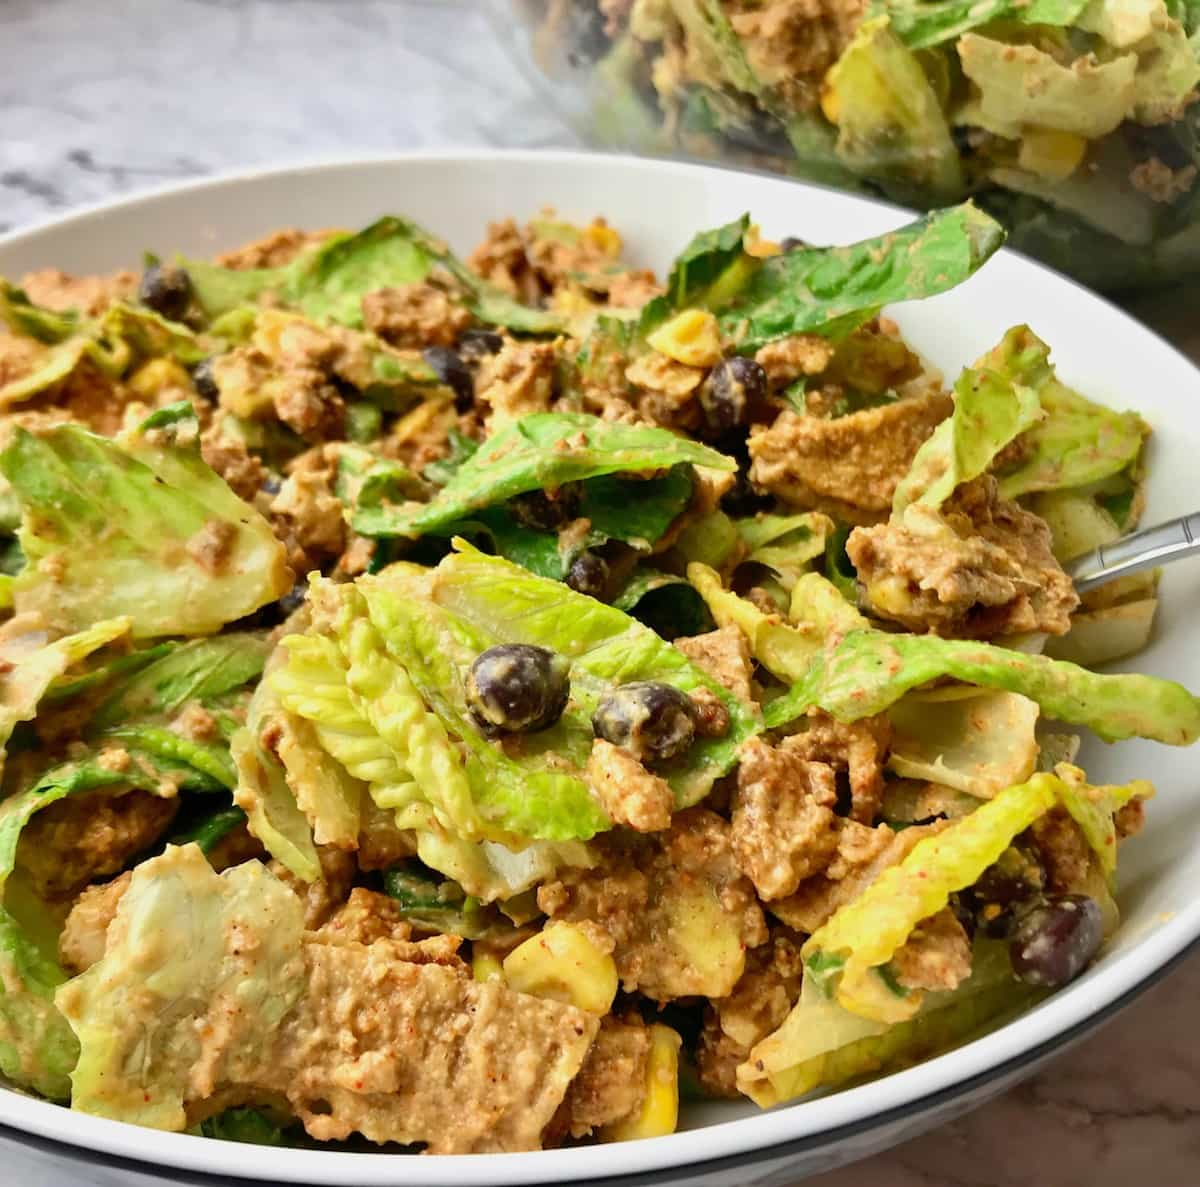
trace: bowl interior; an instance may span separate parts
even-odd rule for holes
[[[528,217],[547,204],[573,219],[602,214],[623,232],[630,260],[662,270],[693,232],[750,212],[770,238],[796,234],[811,242],[846,243],[890,229],[909,219],[897,208],[786,181],[715,168],[591,155],[463,153],[309,166],[206,182],[123,202],[0,239],[0,273],[15,278],[26,270],[54,265],[76,273],[137,266],[142,252],[207,254],[283,226],[358,226],[385,212],[408,214],[466,253],[491,219]],[[451,1183],[545,1182],[617,1174],[731,1154],[853,1123],[981,1074],[1078,1024],[1151,974],[1200,934],[1200,814],[1193,809],[1196,782],[1186,753],[1139,741],[1108,747],[1089,739],[1081,760],[1097,782],[1151,777],[1158,787],[1144,834],[1123,849],[1121,902],[1125,923],[1096,969],[1018,1022],[915,1069],[839,1094],[760,1115],[750,1106],[705,1105],[686,1114],[685,1126],[699,1131],[649,1143],[496,1158],[399,1160],[373,1155],[259,1150],[154,1133],[83,1117],[0,1090],[0,1121],[118,1153],[231,1174],[258,1174],[280,1181]],[[1200,372],[1132,319],[1080,287],[1016,255],[1001,253],[968,283],[942,297],[892,310],[910,341],[952,381],[959,368],[993,345],[1010,325],[1025,322],[1050,343],[1062,379],[1098,401],[1139,410],[1154,427],[1147,522],[1195,510],[1192,476],[1200,448],[1200,422],[1189,409],[1200,394]],[[1194,683],[1200,670],[1200,639],[1187,614],[1200,594],[1200,565],[1183,564],[1164,573],[1156,638],[1147,651],[1121,667]]]

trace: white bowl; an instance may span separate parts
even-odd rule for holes
[[[684,1113],[685,1132],[650,1141],[524,1154],[430,1157],[261,1148],[153,1131],[91,1117],[0,1089],[0,1154],[17,1182],[29,1182],[36,1158],[62,1159],[63,1181],[148,1186],[208,1173],[282,1183],[475,1187],[620,1179],[622,1184],[783,1184],[887,1147],[983,1102],[1092,1029],[1158,976],[1200,936],[1200,820],[1188,755],[1150,743],[1126,742],[1110,749],[1091,741],[1083,762],[1099,781],[1151,777],[1159,789],[1144,834],[1122,849],[1122,930],[1089,973],[1013,1023],[917,1067],[835,1094],[760,1113],[751,1106],[708,1104]],[[488,153],[475,151],[315,164],[203,181],[109,204],[0,238],[0,272],[11,277],[44,265],[84,273],[138,265],[142,251],[212,253],[285,225],[357,227],[388,211],[410,215],[464,252],[481,237],[486,221],[508,215],[525,218],[547,204],[573,219],[603,214],[623,232],[631,259],[662,270],[692,233],[750,211],[770,238],[793,234],[812,242],[844,243],[886,231],[911,217],[894,207],[783,180],[708,167],[574,153]],[[951,377],[1016,323],[1027,322],[1052,346],[1062,379],[1102,402],[1138,409],[1154,427],[1148,515],[1155,520],[1195,510],[1194,468],[1200,463],[1200,374],[1176,351],[1114,307],[1059,275],[1003,251],[971,281],[945,296],[892,311],[912,343]],[[1184,565],[1164,574],[1157,640],[1128,667],[1194,684],[1200,682],[1200,637],[1186,616],[1200,593],[1200,565]]]

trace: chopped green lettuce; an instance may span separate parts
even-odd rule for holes
[[[271,681],[265,678],[257,687],[248,707],[246,726],[235,733],[230,743],[230,754],[235,765],[237,781],[233,796],[235,804],[246,814],[248,829],[279,862],[298,878],[309,883],[321,880],[322,873],[309,821],[299,806],[282,764],[276,754],[267,749],[263,739],[265,732],[273,733],[281,712],[281,704]]]
[[[203,1121],[198,1128],[199,1135],[209,1138],[265,1146],[279,1146],[285,1143],[284,1133],[279,1125],[261,1110],[250,1108],[231,1108]]]
[[[0,386],[0,408],[7,408],[50,389],[65,380],[85,361],[105,375],[116,379],[130,370],[137,361],[166,354],[186,365],[197,364],[206,354],[189,328],[166,319],[144,307],[120,303],[112,306],[96,319],[81,322],[75,315],[57,313],[34,306],[23,292],[0,278],[0,318],[14,333],[30,336],[48,348],[32,371]]]
[[[477,512],[524,493],[622,473],[651,474],[687,463],[728,471],[737,464],[714,450],[661,428],[604,421],[583,413],[534,413],[506,425],[463,462],[429,504],[400,504],[365,521],[356,516],[352,525],[363,534],[416,536],[444,532]],[[627,534],[620,515],[638,514],[632,505],[620,506],[611,485],[601,485],[591,497],[590,511],[598,530]],[[682,490],[680,478],[668,476],[660,481]],[[656,525],[661,512],[653,511]]]
[[[18,536],[28,564],[10,583],[16,610],[37,609],[57,628],[69,631],[117,614],[130,614],[134,637],[208,634],[278,598],[293,584],[284,549],[261,514],[237,497],[201,458],[192,421],[187,441],[188,421],[160,429],[137,430],[115,441],[69,424],[34,433],[18,428],[0,456],[0,469],[21,502],[24,520]]]
[[[784,725],[815,705],[842,721],[852,721],[884,711],[911,689],[946,676],[973,685],[1019,693],[1038,703],[1049,718],[1090,727],[1102,739],[1110,741],[1139,736],[1174,745],[1188,745],[1200,737],[1200,700],[1174,681],[1133,674],[1098,674],[1066,662],[977,642],[888,633],[858,628],[832,640],[801,672],[792,664],[775,664],[774,675],[798,682],[770,705],[765,715],[769,726]]]
[[[42,699],[57,680],[90,654],[128,633],[133,625],[130,617],[121,617],[99,622],[87,629],[48,643],[44,631],[35,629],[25,634],[9,634],[0,645],[0,658],[7,668],[0,685],[0,747],[6,745],[17,723],[32,720]],[[0,770],[4,758],[0,752]]]
[[[955,40],[966,32],[999,21],[1029,25],[1069,27],[1080,23],[1079,19],[1089,4],[1089,0],[875,0],[871,7],[872,13],[885,13],[901,40],[912,49],[930,48]]]
[[[198,303],[210,320],[269,293],[283,306],[294,308],[311,317],[361,328],[362,322],[361,298],[372,291],[427,280],[435,269],[448,274],[461,293],[462,303],[481,320],[523,333],[553,333],[561,328],[561,320],[554,313],[530,308],[474,274],[448,248],[446,244],[403,217],[385,216],[359,232],[335,235],[281,268],[238,271],[198,261],[185,261]]]
[[[1048,53],[1031,44],[1013,44],[968,32],[956,44],[963,72],[977,88],[980,123],[995,133],[1018,136],[1025,125],[1072,133],[1090,140],[1106,136],[1132,113],[1137,95],[1138,56],[1129,52],[1101,62],[1086,54],[1070,65],[1063,65]]]
[[[1003,447],[1044,418],[1040,394],[1052,377],[1047,348],[1025,325],[1009,329],[1001,343],[970,368],[965,369],[955,385],[954,410],[919,448],[908,472],[895,489],[892,514],[901,516],[910,503],[937,510],[960,485],[983,474]]]
[[[1043,994],[1013,979],[1003,944],[976,945],[970,977],[953,991],[927,994],[913,1017],[889,1026],[850,1012],[820,991],[811,977],[804,980],[799,1001],[780,1028],[754,1046],[749,1059],[737,1069],[738,1087],[762,1107],[769,1107],[822,1088],[834,1088],[871,1074],[910,1065],[952,1047],[1002,1015],[1008,1015],[1035,1002]]]
[[[799,249],[765,259],[730,300],[717,311],[722,333],[734,341],[740,353],[751,353],[774,339],[801,333],[817,333],[840,338],[874,317],[884,305],[929,297],[947,291],[972,276],[1001,245],[1005,234],[999,224],[970,203],[932,213],[896,231],[846,247]]]
[[[469,518],[438,529],[438,535],[487,536],[495,553],[542,577],[563,580],[579,553],[618,539],[640,552],[652,551],[691,503],[694,489],[691,467],[682,463],[659,476],[642,479],[607,474],[581,483],[579,517],[590,521],[586,534],[570,531],[561,535],[525,526],[505,507],[488,507]],[[362,531],[362,518],[356,514],[352,522]]]
[[[1136,780],[1121,786],[1090,786],[1082,770],[1068,763],[1059,763],[1054,768],[1054,775],[1061,780],[1059,795],[1063,805],[1079,827],[1093,852],[1110,891],[1115,891],[1115,878],[1117,859],[1117,840],[1114,817],[1116,811],[1134,798],[1146,799],[1154,795],[1154,787],[1147,780]]]
[[[1010,498],[1035,492],[1081,487],[1104,480],[1136,467],[1150,428],[1136,412],[1116,412],[1086,399],[1056,378],[1051,367],[1049,376],[1038,388],[1038,396],[1046,417],[1027,431],[1020,460],[999,475],[1000,494]]]
[[[648,568],[637,568],[621,591],[610,603],[644,624],[666,639],[702,634],[712,629],[714,621],[703,600],[693,586],[683,578]]]
[[[879,974],[919,922],[945,907],[950,894],[972,885],[1011,843],[1014,838],[1056,805],[1063,780],[1038,772],[1026,783],[1010,786],[966,816],[954,820],[936,834],[922,838],[898,864],[884,870],[860,895],[836,912],[831,919],[809,937],[802,950],[807,979],[847,1011],[873,1021],[891,1024],[909,1019],[920,1009],[922,994],[916,990],[899,997]]]
[[[825,86],[831,92],[838,127],[837,154],[857,174],[878,182],[897,199],[916,199],[929,204],[960,198],[965,188],[962,164],[943,108],[919,60],[892,28],[886,15],[865,21],[826,77]]]
[[[53,1003],[55,992],[66,979],[57,957],[57,928],[53,912],[17,879],[12,879],[0,905],[0,1074],[11,1084],[34,1091],[52,1100],[66,1101],[70,1096],[70,1076],[80,1049],[72,1031]],[[6,814],[0,821],[0,838],[16,825],[17,817]]]
[[[747,550],[742,563],[759,564],[773,571],[784,589],[790,593],[798,579],[825,553],[827,540],[834,530],[833,522],[820,512],[806,512],[792,515],[778,515],[762,514],[754,518],[734,521],[738,533]]]
[[[246,862],[217,876],[197,846],[173,847],[136,868],[109,930],[105,955],[86,972],[58,988],[55,1001],[79,1039],[81,1055],[72,1075],[72,1106],[84,1112],[159,1129],[181,1131],[186,1127],[185,1087],[201,1065],[216,1084],[238,1084],[268,1058],[280,1024],[306,990],[306,974],[301,952],[303,909],[300,899],[257,862]],[[206,1063],[206,1034],[218,1027],[223,1039],[217,1064]]]
[[[477,649],[500,642],[522,642],[554,648],[572,661],[570,703],[558,725],[535,736],[549,755],[567,755],[582,767],[590,751],[592,736],[590,718],[601,695],[613,685],[636,680],[662,680],[687,693],[703,688],[719,699],[730,716],[729,732],[718,738],[698,738],[686,754],[661,768],[681,807],[695,803],[706,795],[714,780],[731,768],[741,743],[760,729],[756,712],[691,663],[681,652],[616,608],[528,574],[508,562],[465,549],[444,559],[433,576],[432,600],[460,623],[465,635]],[[467,650],[462,657],[465,669],[477,652]]]
[[[169,843],[175,845],[196,844],[207,857],[219,844],[236,829],[246,824],[247,818],[243,810],[231,803],[225,806],[206,810],[193,817],[181,828],[170,836]]]
[[[111,689],[89,722],[91,729],[104,729],[147,715],[172,715],[190,701],[206,704],[257,679],[263,671],[268,646],[263,636],[247,632],[235,632],[208,638],[198,639],[166,649],[162,655],[128,675]]]

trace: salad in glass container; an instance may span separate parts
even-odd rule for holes
[[[1144,288],[1200,272],[1199,106],[1200,5],[1191,0],[518,0],[530,43],[523,48],[593,140],[641,151],[684,153],[786,172],[825,184],[882,194],[902,204],[931,209],[971,197],[1008,226],[1013,245],[1102,290]],[[497,4],[512,36],[511,4]]]

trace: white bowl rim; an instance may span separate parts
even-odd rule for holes
[[[1200,940],[1200,898],[1166,919],[1119,959],[1100,963],[1079,979],[1004,1027],[914,1067],[820,1098],[647,1141],[511,1154],[443,1155],[414,1161],[404,1155],[261,1147],[158,1131],[80,1113],[0,1087],[0,1124],[38,1137],[124,1159],[199,1173],[286,1183],[396,1187],[400,1183],[423,1187],[501,1187],[635,1176],[764,1152],[785,1144],[809,1144],[827,1135],[830,1142],[961,1092],[1063,1045],[1117,1011],[1161,976]],[[316,157],[239,170],[156,187],[83,207],[0,234],[0,248],[121,208],[135,207],[178,194],[203,193],[281,175],[349,171],[368,165],[503,161],[543,167],[548,160],[564,168],[593,168],[602,159],[610,168],[698,178],[710,170],[745,172],[731,167],[585,151],[443,148]],[[1193,370],[1192,365],[1175,347],[1100,296],[1034,260],[1022,256],[1023,264],[1074,288],[1082,306],[1092,301],[1116,310],[1162,354]],[[850,200],[911,215],[895,204],[793,181]]]

